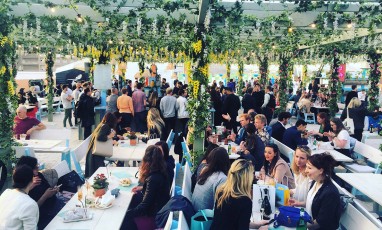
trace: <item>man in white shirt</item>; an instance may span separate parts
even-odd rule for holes
[[[81,91],[81,86],[83,85],[79,82],[76,83],[76,88],[73,92],[72,95],[74,100],[74,104],[75,106],[79,100],[80,95]],[[75,120],[75,124],[76,126],[78,122],[77,119],[76,112],[76,108],[74,105],[74,113]]]
[[[363,89],[359,92],[358,93],[358,97],[362,104],[362,106],[364,106],[365,108],[366,104],[366,93],[365,89]]]
[[[166,96],[163,97],[160,102],[160,109],[164,119],[163,119],[165,123],[166,136],[168,136],[171,130],[175,128],[176,118],[176,108],[177,100],[172,94],[172,88],[168,87],[166,90]]]
[[[189,114],[187,110],[187,105],[188,103],[186,98],[187,96],[187,90],[181,89],[178,92],[179,97],[177,99],[177,108],[178,122],[180,126],[182,132],[185,137],[187,135],[187,131],[186,126],[189,119]]]
[[[72,103],[73,97],[68,92],[68,85],[63,85],[62,88],[61,99],[63,107],[65,111],[64,119],[63,120],[63,125],[65,129],[66,127],[66,121],[68,120],[71,128],[75,128],[77,127],[73,126],[71,119],[72,109]]]

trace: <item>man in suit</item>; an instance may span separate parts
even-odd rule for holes
[[[233,133],[227,137],[236,143],[236,144],[240,145],[241,141],[245,141],[247,134],[245,130],[247,126],[250,122],[250,117],[249,115],[244,113],[245,114],[241,114],[239,118],[240,118],[240,123],[241,127],[239,130],[237,135]]]
[[[236,119],[238,115],[238,110],[240,109],[241,105],[239,97],[235,95],[230,87],[225,87],[226,95],[227,95],[223,103],[223,108],[222,110],[223,114],[227,115],[228,114],[231,119],[227,120],[223,115],[223,117],[225,120],[225,124],[226,128],[232,130],[236,133],[237,133]]]
[[[291,114],[288,112],[281,112],[278,116],[278,122],[272,125],[272,137],[277,140],[281,142],[282,142],[283,137],[285,130],[286,130],[285,125],[288,124],[290,117],[291,119]]]
[[[295,150],[296,149],[298,145],[307,145],[308,143],[307,139],[308,137],[306,130],[307,123],[304,120],[300,119],[296,122],[295,126],[293,126],[285,130],[282,143],[283,143],[293,150]]]
[[[255,108],[254,108],[256,113],[259,114],[262,112],[261,109],[261,107],[264,101],[264,91],[262,91],[259,83],[255,83],[255,86],[252,93],[252,97],[254,98],[255,104]]]

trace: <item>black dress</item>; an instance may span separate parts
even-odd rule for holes
[[[95,140],[92,138],[89,144],[89,147],[88,152],[86,157],[85,172],[85,176],[86,178],[92,176],[96,170],[100,167],[105,167],[105,162],[104,164],[105,157],[94,155],[92,154]],[[111,132],[111,127],[106,124],[104,124],[98,133],[94,133],[91,135],[96,135],[97,140],[102,142],[106,142],[108,140],[108,136]]]

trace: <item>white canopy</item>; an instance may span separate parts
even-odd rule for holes
[[[19,71],[16,76],[16,80],[32,80],[45,79],[46,77],[46,72],[27,72]]]
[[[56,69],[55,73],[59,73],[65,71],[73,69],[85,70],[85,62],[90,62],[89,58],[85,58],[83,59],[70,64],[60,67]]]

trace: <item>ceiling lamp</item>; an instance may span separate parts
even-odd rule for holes
[[[316,21],[315,21],[310,25],[312,28],[316,28]]]
[[[293,32],[293,28],[292,27],[288,27],[288,32],[291,33]]]
[[[83,20],[81,14],[77,14],[77,20],[80,24]]]
[[[348,20],[347,28],[352,28],[353,24],[352,26],[352,21],[350,20]]]

